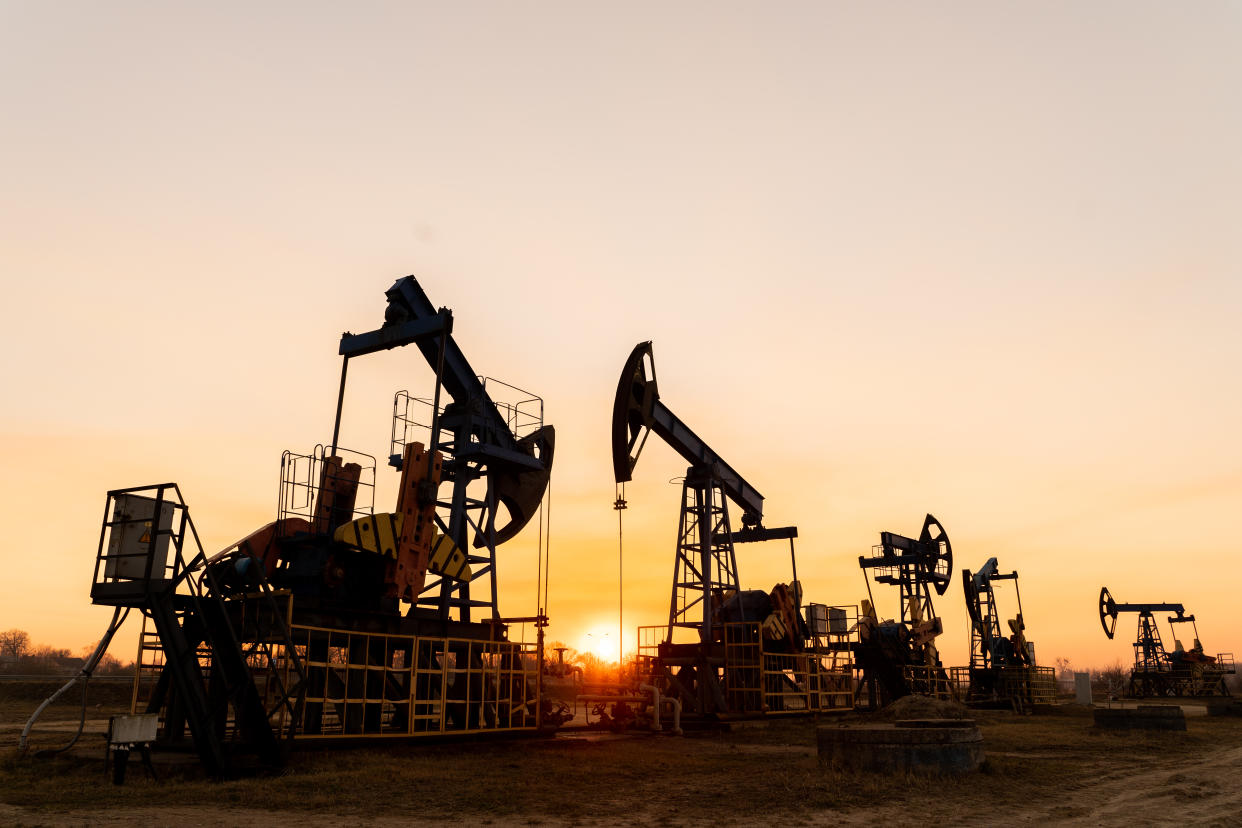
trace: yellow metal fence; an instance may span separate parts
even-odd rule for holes
[[[729,623],[723,626],[724,662],[718,673],[729,711],[738,714],[790,714],[847,710],[853,707],[853,666],[845,633],[841,634],[841,641],[812,640],[799,652],[772,652],[757,622]],[[640,627],[637,672],[649,681],[659,681],[659,643],[667,627]]]
[[[365,633],[294,624],[290,628],[290,638],[303,667],[306,681],[302,682],[282,644],[272,645],[272,659],[254,657],[251,664],[254,680],[278,737],[286,737],[292,726],[294,739],[413,737],[481,732],[535,730],[539,723],[539,667],[537,646],[533,643]],[[135,712],[146,709],[164,660],[157,636],[143,629],[132,704]],[[210,689],[213,682],[211,649],[200,647],[199,662]],[[161,728],[184,729],[184,723],[166,721],[167,705],[161,711]],[[292,711],[281,703],[281,693],[300,700]],[[231,710],[225,727],[230,733],[233,726]]]
[[[1036,704],[1053,704],[1057,699],[1057,688],[1054,667],[1028,667],[1008,666],[988,670],[989,683],[983,688],[971,682],[971,667],[951,667],[953,684],[960,698],[965,701],[979,701],[1010,700],[1021,706]]]

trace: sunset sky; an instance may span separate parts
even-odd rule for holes
[[[211,552],[275,518],[280,453],[330,441],[342,332],[378,328],[391,282],[414,273],[435,304],[453,308],[456,339],[478,371],[541,395],[558,436],[552,491],[550,636],[580,648],[617,631],[618,541],[609,442],[611,404],[621,366],[636,342],[652,339],[663,400],[765,495],[768,526],[798,525],[798,569],[809,601],[854,605],[867,594],[857,561],[886,530],[915,535],[929,511],[947,527],[959,572],[997,556],[1002,571],[1018,570],[1028,629],[1041,663],[1130,664],[1134,616],[1124,616],[1108,642],[1096,616],[1101,585],[1122,602],[1181,601],[1195,616],[1207,651],[1242,651],[1236,604],[1242,580],[1242,232],[1242,5],[1236,3],[416,2],[0,2],[0,271],[4,281],[0,625],[76,651],[100,637],[111,613],[87,594],[107,489],[176,480]],[[653,439],[640,458],[624,518],[625,632],[666,621],[684,461]],[[432,371],[412,348],[352,364],[343,445],[384,456],[393,391],[430,394]],[[535,526],[500,555],[502,614],[535,612]],[[965,664],[970,640],[958,577],[938,602],[945,664]],[[789,577],[786,545],[739,549],[742,584],[766,590]],[[381,468],[378,507],[395,507],[396,473]],[[113,651],[130,660],[138,628],[132,620]],[[875,593],[883,617],[898,613],[895,588]]]

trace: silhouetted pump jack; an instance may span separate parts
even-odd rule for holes
[[[1099,598],[1099,609],[1101,624],[1108,638],[1113,639],[1118,614],[1131,611],[1138,615],[1138,625],[1134,647],[1134,664],[1130,678],[1129,695],[1137,697],[1230,695],[1224,677],[1237,672],[1232,653],[1220,653],[1213,657],[1206,654],[1199,640],[1195,616],[1186,614],[1181,603],[1117,603],[1106,588],[1102,586]],[[1167,619],[1171,628],[1178,624],[1190,623],[1193,630],[1193,646],[1189,651],[1184,649],[1180,640],[1174,638],[1175,648],[1171,653],[1165,649],[1154,614],[1158,612],[1175,613]]]
[[[276,519],[215,555],[205,554],[179,489],[173,483],[109,491],[91,593],[94,603],[141,610],[149,626],[139,648],[136,708],[159,716],[158,746],[178,745],[190,735],[207,772],[220,777],[237,772],[244,760],[277,767],[295,740],[412,738],[539,729],[546,707],[539,680],[545,615],[501,618],[497,595],[497,548],[517,535],[536,514],[549,482],[554,444],[553,427],[544,423],[540,397],[477,375],[452,337],[452,312],[435,308],[413,277],[404,277],[388,289],[383,325],[374,330],[340,337],[342,368],[331,443],[304,454],[283,453]],[[430,398],[397,392],[388,461],[401,472],[395,511],[375,511],[375,458],[338,445],[350,360],[412,343],[435,372]],[[510,624],[534,625],[537,642],[509,641]]]
[[[881,531],[881,543],[874,547],[872,556],[860,556],[859,564],[865,574],[873,570],[875,582],[900,586],[900,618],[895,620],[881,620],[871,599],[865,600],[859,619],[859,641],[856,647],[856,660],[864,675],[858,691],[866,689],[871,707],[882,705],[908,694],[945,695],[950,692],[948,677],[941,663],[935,640],[944,630],[941,621],[935,614],[931,594],[944,595],[951,580],[952,550],[947,533],[933,515],[928,514],[918,539]]]
[[[650,341],[636,345],[623,367],[615,398],[612,421],[613,464],[617,484],[630,481],[640,453],[652,432],[690,463],[683,482],[674,574],[667,626],[660,643],[652,680],[662,684],[665,692],[680,697],[688,712],[701,714],[736,713],[763,706],[757,677],[753,697],[725,693],[727,631],[750,621],[767,636],[762,645],[768,651],[802,652],[808,636],[797,577],[793,541],[797,536],[796,526],[768,529],[762,525],[764,500],[761,494],[684,422],[660,399]],[[790,585],[780,584],[771,592],[739,589],[735,543],[775,540],[789,540],[792,572]],[[735,531],[730,521],[729,501],[742,509],[742,528]],[[757,642],[738,642],[737,648],[760,647]],[[741,686],[737,676],[731,686]]]
[[[988,559],[978,572],[973,573],[968,569],[962,569],[962,582],[966,606],[971,623],[971,656],[967,674],[966,701],[981,706],[1008,706],[1018,710],[1029,710],[1036,704],[1053,703],[1056,695],[1055,675],[1051,668],[1041,668],[1036,665],[1034,645],[1026,639],[1026,629],[1016,571],[1006,574],[999,573],[997,558]],[[997,603],[996,588],[999,582],[1012,581],[1017,604],[1017,616],[1008,620],[1008,636],[1003,630]]]

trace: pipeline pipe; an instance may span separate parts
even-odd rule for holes
[[[673,734],[679,736],[684,733],[680,725],[682,710],[682,703],[679,699],[670,697],[665,697],[664,701],[668,703],[672,708],[673,716]]]
[[[595,682],[597,681],[587,682],[583,681],[584,688],[599,689],[608,689],[624,691],[629,690],[634,686],[631,683],[625,682]]]
[[[651,703],[653,711],[653,717],[652,732],[659,732],[663,730],[660,720],[660,703],[667,703],[672,710],[673,722],[672,733],[679,736],[683,733],[680,723],[682,708],[680,700],[670,697],[661,697],[658,688],[652,685],[640,684],[639,689],[650,695],[630,694],[626,695],[592,694],[580,694],[576,696],[576,700],[586,703]]]
[[[674,735],[682,735],[683,731],[680,725],[680,721],[682,706],[680,700],[672,697],[661,697],[658,688],[652,685],[640,684],[640,689],[652,692],[654,714],[653,731],[663,730],[660,724],[660,706],[662,702],[669,704],[672,709],[673,721],[673,727],[672,731]]]
[[[660,722],[660,694],[658,688],[652,685],[646,684],[640,684],[638,689],[650,692],[652,697],[653,719],[652,730],[658,732],[662,729]]]
[[[78,730],[68,744],[61,748],[49,751],[54,754],[66,751],[75,744],[80,737],[84,727],[87,698],[86,693],[86,684],[105,653],[113,637],[128,615],[129,609],[125,607],[122,615],[122,607],[117,606],[108,628],[92,655],[87,659],[79,673],[43,702],[34,712],[22,730],[19,740],[19,756],[26,754],[28,735],[42,712],[62,694],[80,681],[84,684],[81,714]]]

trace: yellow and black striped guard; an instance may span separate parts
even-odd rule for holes
[[[398,513],[381,513],[368,517],[359,518],[339,526],[333,534],[334,541],[342,542],[361,550],[383,555],[395,559],[397,544],[402,522],[402,515]]]
[[[431,555],[428,566],[429,570],[446,578],[459,581],[470,581],[471,573],[466,556],[448,537],[437,532],[433,538]]]
[[[357,519],[338,527],[333,536],[335,541],[347,544],[359,550],[396,558],[397,539],[400,535],[403,519],[402,513],[381,513]],[[447,536],[434,532],[428,570],[447,578],[459,581],[470,581],[471,572],[466,556]]]

